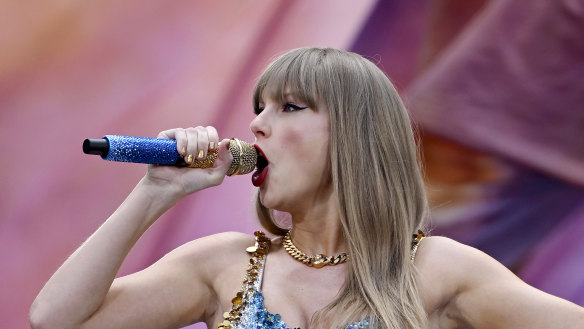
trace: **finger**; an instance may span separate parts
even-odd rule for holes
[[[207,155],[209,148],[209,138],[207,129],[202,127],[197,127],[198,141],[198,146],[197,159],[200,160],[205,159]]]
[[[193,162],[193,161],[197,155],[198,151],[198,133],[196,128],[190,127],[186,129],[185,128],[186,140],[187,140],[186,149],[187,157],[186,155],[185,161],[189,164]]]
[[[218,152],[217,159],[220,161],[215,161],[215,165],[219,167],[224,167],[226,173],[229,168],[230,165],[231,167],[231,163],[233,160],[233,156],[229,150],[229,147],[230,139],[227,138],[221,141],[220,141],[217,147]]]
[[[174,128],[172,129],[171,129],[159,132],[159,133],[157,136],[157,138],[171,139],[174,139],[176,132],[182,130],[182,128]]]
[[[177,151],[184,157],[188,156],[188,143],[189,145],[188,136],[185,128],[175,134],[175,139],[177,143]]]
[[[217,131],[214,127],[210,126],[208,126],[206,127],[209,139],[209,151],[213,151],[217,150],[218,146],[219,139]]]
[[[157,138],[172,139],[176,140],[177,146],[177,152],[183,157],[187,155],[186,149],[187,143],[186,135],[183,128],[176,128],[163,131],[158,134]]]

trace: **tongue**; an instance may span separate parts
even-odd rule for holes
[[[262,185],[268,171],[268,167],[264,167],[266,168],[260,169],[258,168],[252,175],[252,184],[257,187],[258,187]]]

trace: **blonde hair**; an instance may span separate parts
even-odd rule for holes
[[[330,115],[330,165],[331,179],[339,204],[340,220],[350,259],[347,278],[337,297],[328,305],[316,313],[311,320],[311,328],[337,328],[367,317],[372,328],[426,328],[426,316],[416,287],[416,272],[410,257],[412,234],[420,227],[426,211],[427,204],[414,136],[408,114],[395,88],[386,76],[376,65],[357,54],[329,48],[299,48],[284,54],[271,63],[258,80],[254,90],[254,107],[258,107],[262,96],[266,93],[283,101],[285,88],[315,110],[320,100],[328,107]],[[284,235],[288,229],[280,227],[274,219],[273,211],[264,207],[257,197],[256,208],[262,226],[275,235]]]

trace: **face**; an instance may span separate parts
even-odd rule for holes
[[[329,197],[332,190],[328,170],[328,152],[330,127],[328,109],[323,105],[319,107],[318,111],[309,107],[290,93],[286,93],[285,100],[280,102],[265,97],[260,100],[259,109],[256,117],[251,123],[250,127],[256,138],[255,144],[267,160],[268,166],[259,173],[254,174],[254,185],[260,185],[260,201],[266,207],[292,213],[315,206],[319,201],[325,201]]]

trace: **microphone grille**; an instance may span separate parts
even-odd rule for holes
[[[229,145],[229,149],[233,157],[233,160],[229,169],[227,172],[227,176],[238,175],[242,175],[247,174],[253,171],[256,166],[258,156],[257,151],[253,145],[244,141],[242,141],[236,138],[232,138]]]

